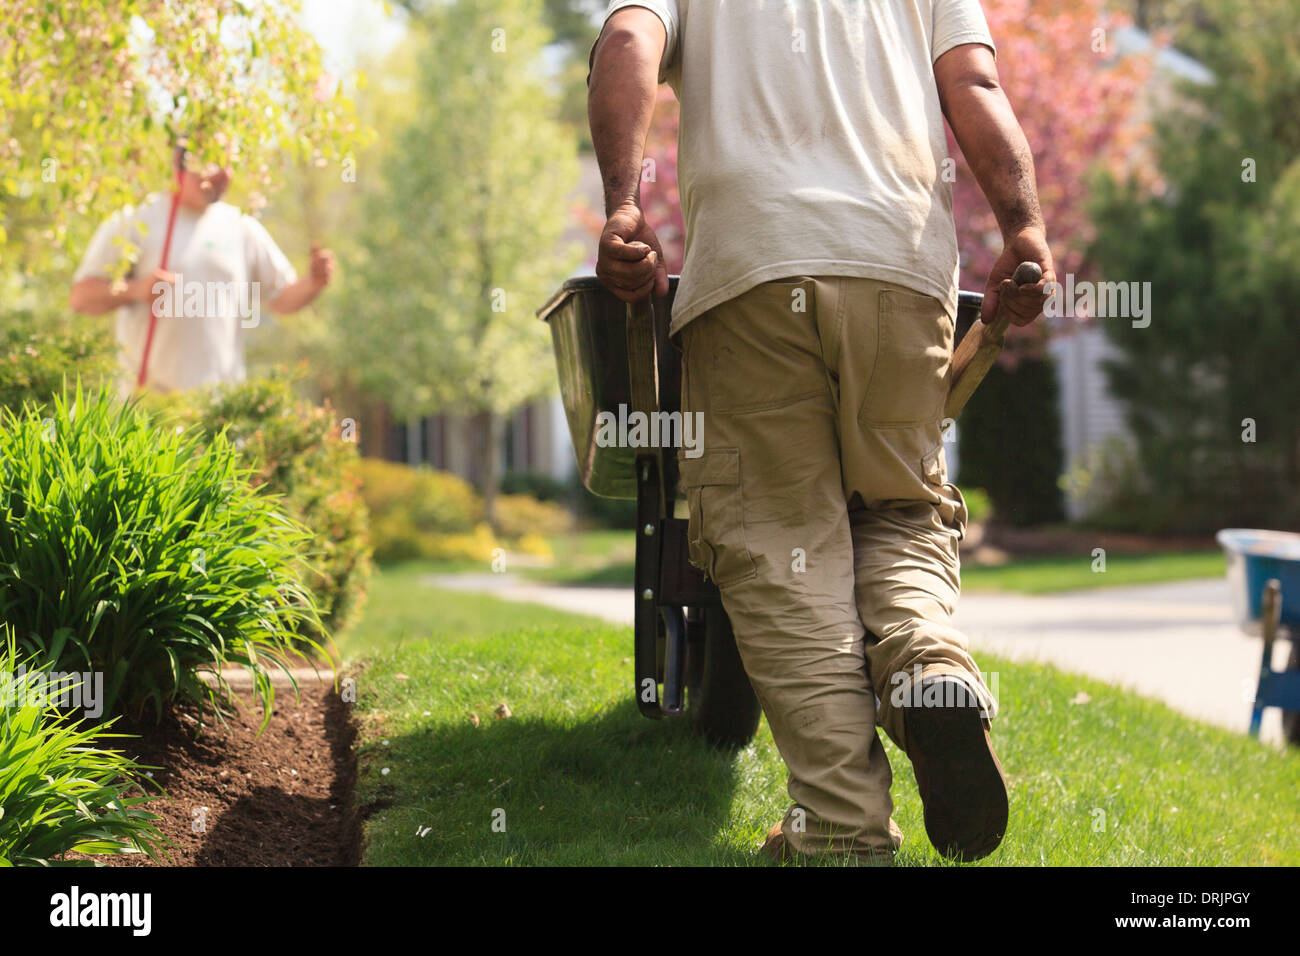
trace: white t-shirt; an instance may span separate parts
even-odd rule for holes
[[[177,283],[161,297],[146,381],[151,388],[166,391],[186,389],[245,379],[244,329],[256,327],[263,312],[280,291],[297,280],[296,272],[261,223],[226,202],[216,202],[198,214],[180,206],[177,211],[167,269],[178,276]],[[98,228],[73,279],[106,278],[126,253],[119,239],[138,246],[138,257],[130,275],[141,278],[159,267],[172,196],[158,195],[114,215]],[[123,367],[123,388],[135,386],[151,315],[149,303],[123,305],[117,311],[116,333]]]
[[[672,333],[704,312],[762,282],[793,275],[855,276],[889,281],[937,298],[956,318],[958,258],[950,183],[943,178],[948,152],[932,62],[958,44],[979,43],[995,49],[977,0],[612,0],[606,16],[625,6],[642,6],[659,15],[668,35],[659,78],[672,87],[680,102],[678,176],[686,233],[685,261],[673,311]]]

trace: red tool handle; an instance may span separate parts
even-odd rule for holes
[[[159,270],[166,270],[174,226],[179,204],[183,180],[184,166],[182,160],[184,151],[178,149],[176,157],[176,181],[167,223],[159,266]],[[137,379],[137,388],[143,388],[146,382],[147,370],[157,323],[157,316],[151,302],[149,323],[140,367]]]

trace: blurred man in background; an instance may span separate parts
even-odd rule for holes
[[[222,200],[231,180],[231,169],[213,164],[200,172],[185,168],[184,149],[178,149],[179,195],[151,195],[140,205],[119,211],[98,228],[75,274],[69,304],[77,312],[96,316],[115,310],[124,388],[136,386],[144,358],[152,311],[156,316],[143,385],[162,391],[182,390],[245,379],[245,330],[258,326],[263,306],[280,315],[296,312],[311,304],[333,278],[334,254],[313,244],[308,274],[300,278],[265,228],[255,219]],[[124,281],[110,279],[128,244],[136,246],[136,258]],[[165,270],[160,264],[174,200],[177,208]]]

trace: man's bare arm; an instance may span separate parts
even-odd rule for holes
[[[77,281],[72,286],[69,303],[73,311],[87,315],[101,315],[112,311],[120,306],[152,301],[153,296],[152,287],[157,282],[171,284],[174,280],[173,274],[161,269],[151,275],[140,279],[117,282],[98,277],[88,277]]]
[[[298,312],[310,305],[318,296],[324,287],[310,276],[299,279],[279,292],[273,301],[269,303],[270,310],[277,315],[288,315]]]
[[[314,243],[311,248],[309,273],[283,289],[270,304],[271,311],[279,315],[285,315],[297,312],[309,306],[332,281],[336,265],[333,252]]]
[[[605,209],[607,216],[625,202],[639,202],[643,152],[653,115],[659,67],[666,41],[664,27],[657,15],[644,7],[630,7],[617,12],[608,20],[595,48],[589,82],[589,121],[605,191]]]
[[[660,64],[668,37],[658,16],[644,7],[627,7],[610,16],[593,52],[588,108],[593,141],[603,181],[607,223],[600,241],[596,274],[618,297],[634,302],[653,291],[664,296],[668,290],[668,277],[659,240],[641,212],[640,189],[644,149],[654,111]]]
[[[1032,152],[1000,84],[993,52],[982,44],[962,44],[946,52],[933,65],[941,106],[965,157],[993,211],[1003,235],[1004,250],[991,272],[986,289],[983,315],[987,319],[993,316],[1003,296],[1015,325],[1027,325],[1041,314],[1046,285],[1056,279],[1038,198]],[[1043,280],[1018,292],[1010,279],[1019,262],[1032,260],[1043,269]]]

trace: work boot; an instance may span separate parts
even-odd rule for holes
[[[777,863],[795,862],[806,863],[812,858],[795,850],[788,840],[783,830],[783,821],[778,821],[769,831],[759,853]],[[866,862],[878,865],[892,863],[892,857],[880,853],[870,854],[856,852],[852,855]],[[902,831],[891,817],[889,821],[889,830],[894,851],[900,848],[904,839]]]
[[[926,832],[935,848],[945,856],[967,863],[993,853],[1006,833],[1009,809],[1005,777],[992,745],[977,696],[966,681],[945,675],[922,680],[920,701],[912,699],[903,710],[907,747],[923,804]],[[941,703],[926,705],[921,701],[937,699]]]

